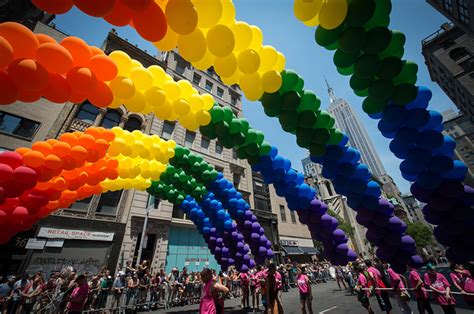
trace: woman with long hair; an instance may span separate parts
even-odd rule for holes
[[[229,289],[223,285],[213,280],[212,271],[208,268],[204,268],[201,273],[201,279],[203,283],[200,305],[200,314],[224,314],[224,302],[225,296],[229,293]]]
[[[306,314],[306,308],[308,309],[308,313],[311,314],[313,313],[312,308],[312,292],[311,285],[304,266],[303,266],[299,268],[298,267],[296,280],[300,295],[301,308],[302,314]]]

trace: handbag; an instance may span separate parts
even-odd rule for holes
[[[400,296],[401,300],[405,302],[405,303],[410,301],[411,297],[409,293],[405,291],[402,291],[400,294]]]

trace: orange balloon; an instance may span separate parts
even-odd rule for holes
[[[99,178],[98,174],[97,174],[93,176],[89,176],[87,182],[88,185],[90,185],[94,186],[98,184],[102,181],[104,181]]]
[[[112,10],[108,15],[104,16],[104,19],[111,24],[117,26],[124,26],[129,25],[132,19],[133,11],[122,3],[123,2],[119,0],[117,1],[116,1],[114,6]]]
[[[47,182],[37,182],[36,187],[35,185],[35,190],[45,191],[51,188],[52,187],[52,183],[49,181]]]
[[[101,55],[105,55],[103,51],[101,49],[94,46],[90,46],[91,51],[92,55],[92,56]]]
[[[167,20],[165,14],[161,8],[156,2],[152,2],[147,9],[142,11],[138,11],[133,14],[133,22],[134,26],[139,34],[145,39],[151,42],[156,42],[161,40],[166,35],[167,27]]]
[[[28,91],[20,89],[18,91],[18,100],[23,102],[30,103],[38,101],[41,97],[42,95],[42,91]]]
[[[64,190],[62,193],[62,197],[68,200],[73,200],[77,198],[77,192],[68,190]],[[60,201],[61,203],[61,200]]]
[[[93,72],[96,76],[98,80],[105,81],[111,81],[117,76],[118,70],[117,66],[113,60],[109,57],[105,55],[96,55],[91,59],[89,67]]]
[[[115,139],[115,135],[112,130],[103,129],[105,130],[101,133],[101,137],[106,140],[106,141],[111,142]]]
[[[102,17],[110,13],[111,12],[116,0],[102,0],[98,1],[84,0],[73,0],[74,3],[80,10],[89,15],[97,17]]]
[[[71,152],[71,147],[68,143],[62,142],[58,142],[53,145],[52,146],[52,152],[56,155],[63,158],[69,156]]]
[[[64,103],[70,100],[72,94],[72,90],[65,77],[61,75],[57,74],[53,74],[49,73],[49,83],[47,87],[43,92],[44,97],[52,102],[60,104]]]
[[[49,13],[54,14],[63,14],[67,12],[71,9],[73,5],[73,1],[71,0],[32,0],[33,4],[34,4],[39,8]]]
[[[76,178],[68,182],[68,184],[67,189],[72,191],[76,191],[78,189],[83,185],[79,179],[80,178]]]
[[[43,141],[39,141],[32,144],[32,150],[38,151],[45,155],[51,154],[52,150],[52,145],[47,142]]]
[[[71,96],[69,100],[70,102],[78,104],[82,103],[87,99],[87,95],[83,93],[79,90],[76,90],[71,88],[72,90]]]
[[[101,129],[96,127],[89,127],[83,132],[86,134],[90,135],[96,139],[100,138],[101,133]]]
[[[101,81],[97,81],[97,85],[95,90],[90,94],[88,98],[91,103],[97,107],[105,108],[111,105],[113,101],[114,97],[111,89],[110,86],[105,83]]]
[[[59,137],[60,141],[67,143],[72,146],[73,146],[77,145],[78,141],[77,137],[74,133],[68,132],[66,133],[64,133]]]
[[[67,49],[62,46],[58,44],[52,43],[44,43],[39,46],[36,52],[36,60],[46,68],[50,73],[61,74],[68,72],[73,66],[73,58],[71,54]]]
[[[45,168],[40,168],[36,169],[38,176],[38,181],[41,182],[46,182],[50,180],[54,177],[60,174],[61,170],[62,169],[50,169],[43,167]]]
[[[5,71],[1,70],[0,71],[0,105],[6,105],[10,104],[14,102],[18,99],[18,90],[13,81]]]
[[[10,64],[8,68],[8,73],[19,90],[30,91],[42,91],[47,87],[48,83],[48,73],[46,69],[40,64],[34,60],[30,59],[17,59]]]
[[[106,140],[102,139],[97,139],[95,142],[95,148],[100,151],[104,151],[106,152],[110,145]]]
[[[119,165],[119,162],[118,161],[114,159],[109,159],[111,160],[108,160],[106,165],[108,169],[117,169]]]
[[[23,156],[23,161],[25,165],[36,168],[42,166],[42,165],[44,161],[44,155],[40,152],[30,150],[32,151],[26,152]]]
[[[44,160],[44,165],[46,168],[53,169],[58,169],[62,167],[62,160],[57,156],[53,154],[49,154],[51,155],[47,155]]]
[[[13,48],[8,41],[4,38],[0,36],[0,69],[6,67],[13,59]]]
[[[68,157],[63,157],[63,169],[66,170],[72,170],[77,168],[78,167],[78,163],[73,159],[71,157],[67,156]]]
[[[66,189],[67,187],[67,182],[64,177],[59,177],[52,180],[52,189],[56,191],[62,191]]]
[[[140,11],[142,11],[146,9],[152,4],[153,0],[118,0],[120,1],[129,8],[133,10]]]
[[[75,179],[80,173],[79,170],[75,169],[74,170],[66,171],[63,172],[62,175],[67,181]]]
[[[61,41],[60,45],[64,47],[72,54],[74,66],[78,66],[83,67],[88,66],[89,63],[92,56],[91,50],[87,43],[80,38],[71,36],[72,37],[67,37]]]
[[[88,149],[93,149],[95,144],[95,141],[94,137],[88,134],[84,134],[80,136],[78,140],[79,144],[80,145]]]
[[[34,58],[36,49],[38,48],[39,44],[38,40],[35,35],[31,30],[24,26],[20,24],[13,22],[6,22],[0,24],[0,36],[4,37],[10,44],[13,49],[13,59],[26,58]]]
[[[67,74],[67,80],[73,91],[79,91],[82,93],[89,94],[94,91],[97,85],[97,80],[95,76],[92,71],[88,68],[82,67],[73,67]]]
[[[71,152],[71,158],[79,162],[79,161],[84,162],[87,157],[88,154],[87,149],[79,145],[72,147]]]
[[[16,152],[23,156],[25,153],[30,151],[30,149],[25,147],[21,147],[16,149],[15,148],[15,152]]]
[[[118,178],[119,174],[117,169],[108,169],[107,178],[111,180],[114,180]]]
[[[45,34],[35,34],[35,35],[39,42],[39,45],[46,43],[51,43],[55,44],[58,42],[53,38]]]
[[[91,162],[95,162],[99,160],[100,158],[100,156],[98,152],[94,150],[90,149],[92,150],[88,150],[88,155],[86,159],[86,161]]]

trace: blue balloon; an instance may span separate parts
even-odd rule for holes
[[[447,135],[444,135],[443,140],[443,144],[439,147],[436,148],[432,150],[433,154],[445,155],[446,156],[452,158],[454,154],[454,150],[456,146],[456,144],[455,140],[451,137]]]
[[[369,117],[375,120],[377,120],[381,118],[382,118],[382,113],[380,112],[376,113],[372,113],[368,114]]]
[[[296,182],[297,176],[297,172],[294,170],[292,169],[288,171],[286,175],[285,182],[289,183],[293,183]]]
[[[410,128],[414,128],[419,129],[423,128],[428,124],[430,120],[430,115],[429,113],[426,109],[416,108],[407,111],[404,122],[404,126]]]
[[[346,146],[349,140],[348,136],[345,134],[343,134],[343,136],[341,140],[338,144],[338,145],[342,147]]]
[[[284,163],[283,168],[285,171],[289,171],[291,168],[291,164],[290,160],[286,159],[284,159]]]
[[[468,170],[468,169],[464,163],[458,160],[454,160],[452,169],[442,174],[442,177],[448,179],[460,180],[460,181],[464,180],[465,177]]]
[[[349,177],[353,174],[355,170],[355,166],[352,164],[348,162],[344,162],[339,164],[339,172],[338,170],[339,175],[346,176],[344,177]]]
[[[354,176],[354,177],[359,178],[365,180],[369,179],[371,176],[370,171],[369,173],[368,167],[364,164],[358,164],[355,169]]]
[[[297,177],[295,181],[297,184],[301,184],[304,183],[304,176],[301,172],[297,172]]]
[[[431,101],[432,94],[431,90],[426,87],[422,86],[418,86],[418,92],[417,96],[413,101],[405,106],[409,109],[418,108],[422,108],[423,109],[428,107],[429,103],[430,99]]]
[[[285,159],[284,158],[280,156],[276,156],[273,160],[273,168],[276,169],[284,169],[285,161]]]
[[[269,155],[273,158],[277,156],[278,154],[278,150],[275,146],[271,146],[271,151],[270,149]]]
[[[341,162],[348,162],[352,164],[358,163],[356,162],[360,160],[360,152],[354,148],[350,147],[349,148],[348,147],[344,153],[344,156],[342,157]]]
[[[366,194],[379,198],[381,194],[380,186],[374,181],[369,181],[367,184],[366,190]]]
[[[423,130],[438,130],[439,127],[443,128],[442,127],[442,123],[443,119],[442,115],[438,112],[433,110],[430,110],[428,111],[430,116],[429,121],[423,128]]]
[[[449,171],[454,168],[454,163],[452,159],[446,156],[440,155],[435,155],[434,157],[433,155],[429,163],[429,167],[431,171],[431,172],[438,173],[443,173]]]
[[[416,183],[423,188],[433,190],[440,186],[442,182],[442,178],[438,174],[427,171],[422,171],[417,177]]]
[[[340,146],[336,145],[328,145],[326,148],[326,152],[324,156],[325,159],[332,160],[340,160],[344,155],[344,151]]]
[[[432,130],[426,130],[421,132],[420,132],[419,136],[417,140],[417,145],[423,148],[430,150],[441,147],[443,145],[444,141],[444,136],[440,132]]]

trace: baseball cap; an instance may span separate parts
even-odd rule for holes
[[[430,270],[435,270],[435,268],[433,264],[431,263],[427,263],[426,266],[427,269]]]

